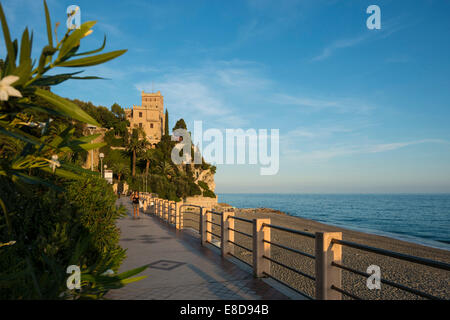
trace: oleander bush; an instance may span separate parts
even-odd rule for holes
[[[111,288],[117,288],[143,277],[130,278],[146,268],[138,268],[121,274],[107,275],[108,270],[117,271],[125,254],[118,244],[119,233],[114,223],[124,211],[115,207],[113,191],[98,175],[82,169],[79,165],[81,156],[90,150],[102,147],[105,143],[95,144],[90,142],[99,135],[81,136],[84,124],[100,125],[96,120],[74,103],[52,92],[51,87],[70,80],[91,80],[99,77],[79,77],[79,72],[47,74],[56,68],[87,67],[104,63],[125,54],[125,49],[102,54],[107,37],[99,49],[83,52],[79,51],[82,39],[90,34],[96,21],[87,21],[78,29],[68,30],[59,42],[55,37],[47,5],[43,0],[47,30],[48,42],[35,59],[32,54],[33,36],[26,27],[20,40],[12,39],[3,9],[0,2],[0,21],[7,54],[4,59],[0,58],[0,299],[61,299],[102,298]],[[81,270],[81,289],[67,289],[68,265],[78,265]]]
[[[66,268],[70,265],[79,265],[85,272],[98,276],[110,269],[117,273],[126,251],[119,246],[119,232],[115,221],[124,214],[124,208],[115,207],[116,198],[111,186],[97,175],[84,175],[80,180],[68,182],[64,191],[57,191],[53,189],[12,193],[7,191],[14,187],[1,177],[0,192],[8,206],[12,228],[9,234],[16,242],[13,246],[6,246],[0,253],[0,299],[55,299],[78,296],[68,291],[66,284],[67,275]],[[95,290],[99,298],[107,291],[99,292],[88,283],[85,290],[91,296]],[[2,239],[6,235],[3,229],[1,233]],[[78,297],[85,297],[82,293]]]

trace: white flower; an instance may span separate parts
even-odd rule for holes
[[[60,167],[61,166],[59,161],[58,160],[58,155],[52,155],[52,160],[48,162],[50,162],[50,168],[52,168],[53,173],[55,172],[56,168],[56,167]]]
[[[20,97],[22,97],[22,94],[17,90],[13,87],[10,85],[12,84],[18,80],[20,79],[18,78],[20,77],[11,75],[1,79],[0,84],[0,101],[7,101],[9,98],[9,96]]]

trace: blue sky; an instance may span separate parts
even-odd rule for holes
[[[53,22],[61,21],[60,35],[64,32],[67,6],[73,4],[80,5],[82,21],[99,20],[92,33],[84,43],[86,49],[98,47],[107,33],[107,50],[128,49],[126,54],[113,62],[86,70],[85,74],[107,77],[111,80],[87,82],[72,82],[55,90],[59,94],[109,107],[116,102],[125,108],[140,103],[140,90],[160,90],[165,98],[165,107],[169,109],[171,126],[182,116],[191,128],[194,120],[202,120],[204,128],[280,129],[280,170],[276,176],[260,176],[258,165],[220,165],[216,176],[217,192],[365,193],[396,192],[450,192],[450,43],[449,39],[450,25],[450,1],[323,1],[319,0],[287,1],[251,0],[229,1],[149,1],[138,0],[116,1],[78,1],[48,0]],[[46,42],[45,24],[41,0],[1,0],[14,36],[18,38],[26,25],[35,31],[35,54]],[[366,7],[376,3],[381,9],[381,30],[368,30],[366,26]],[[0,53],[4,56],[4,44],[0,42]]]

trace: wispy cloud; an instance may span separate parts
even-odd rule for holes
[[[364,41],[370,37],[370,33],[367,33],[354,38],[342,39],[334,41],[333,43],[323,49],[322,53],[315,57],[310,60],[312,61],[318,61],[323,60],[329,57],[337,50],[341,49],[355,46]]]
[[[197,68],[167,68],[165,73],[162,77],[157,79],[156,87],[164,93],[166,107],[176,114],[184,115],[191,120],[205,120],[211,125],[233,127],[243,125],[246,121],[236,105],[231,105],[230,100],[227,96],[231,91],[235,96],[264,88],[269,83],[264,76],[260,75],[258,69],[254,63],[247,61],[233,60],[231,61],[221,61],[209,62]],[[144,81],[134,84],[137,90],[151,91],[154,86],[154,81]]]
[[[397,19],[385,22],[384,21],[380,30],[365,30],[365,32],[356,36],[339,39],[334,41],[323,49],[321,53],[311,59],[311,62],[315,62],[327,59],[334,54],[337,50],[353,47],[358,45],[368,40],[383,39],[387,38],[393,34],[412,25],[410,22],[401,22],[402,18],[397,18]]]
[[[274,101],[275,101],[281,104],[295,106],[306,112],[320,111],[324,109],[333,110],[339,113],[353,113],[366,114],[370,111],[376,108],[366,102],[353,98],[327,98],[329,99],[318,98],[302,95],[275,94],[273,97]]]
[[[313,161],[318,160],[326,160],[338,157],[361,154],[369,154],[387,152],[410,146],[419,144],[432,143],[443,144],[450,147],[450,142],[442,139],[423,139],[419,140],[403,142],[387,143],[367,145],[354,145],[334,146],[327,148],[305,152],[298,150],[288,150],[285,152],[287,156],[295,158],[297,160]]]

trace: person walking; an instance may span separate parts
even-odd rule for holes
[[[136,219],[136,213],[139,220],[139,193],[138,191],[134,191],[132,194],[131,198],[133,206],[133,219]]]

